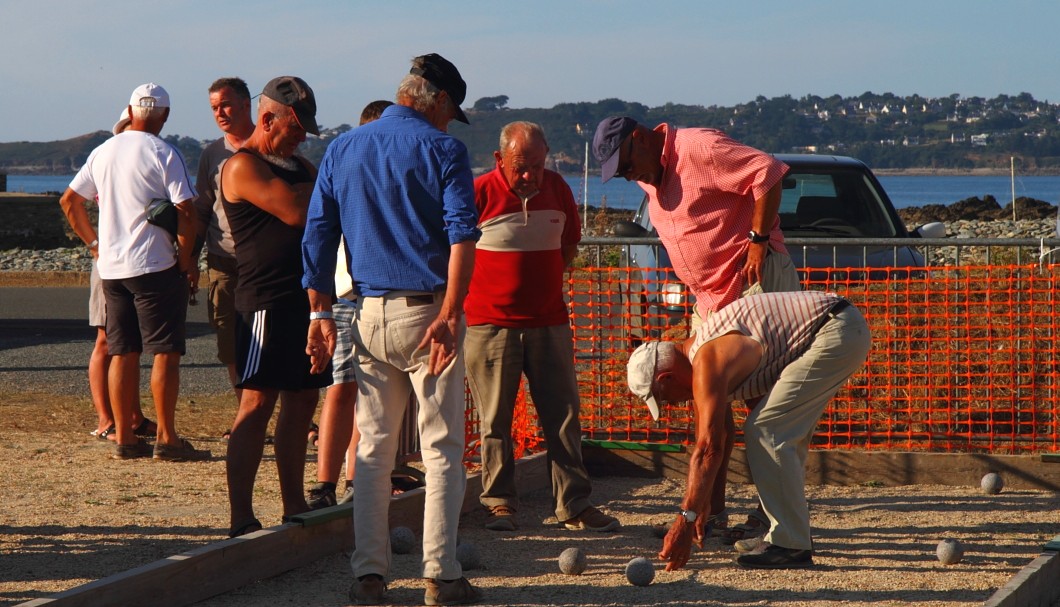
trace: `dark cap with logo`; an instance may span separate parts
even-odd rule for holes
[[[313,91],[305,81],[300,78],[292,76],[282,76],[270,80],[263,89],[262,95],[292,108],[299,123],[306,132],[319,136],[319,128],[315,119],[317,108]]]
[[[445,91],[454,103],[457,115],[456,119],[468,125],[470,123],[460,106],[466,97],[466,84],[455,66],[443,57],[434,53],[413,58],[410,74],[421,76],[439,89]]]
[[[601,166],[601,173],[602,181],[606,182],[615,176],[619,159],[619,149],[621,144],[635,129],[638,124],[633,118],[613,116],[604,119],[599,123],[593,139],[592,148],[594,156]]]

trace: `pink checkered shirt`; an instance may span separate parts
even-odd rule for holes
[[[704,311],[715,311],[736,300],[745,288],[740,272],[745,264],[755,200],[768,192],[787,172],[788,166],[765,153],[737,142],[718,130],[697,128],[675,128],[663,123],[654,129],[666,134],[662,157],[663,173],[660,187],[640,184],[649,196],[649,214],[678,276],[697,298],[697,304]],[[778,217],[770,232],[770,248],[786,254]]]

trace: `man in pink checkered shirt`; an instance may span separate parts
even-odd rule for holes
[[[800,290],[798,275],[784,245],[778,214],[783,178],[789,167],[770,155],[737,142],[718,130],[703,128],[676,128],[664,123],[652,130],[627,117],[608,117],[599,124],[593,142],[594,155],[601,165],[603,182],[619,176],[639,184],[649,197],[649,214],[677,274],[696,297],[698,317],[704,318],[745,294]]]

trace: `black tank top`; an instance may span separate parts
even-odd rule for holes
[[[219,194],[231,227],[238,269],[238,284],[235,296],[236,309],[243,312],[302,305],[307,296],[301,285],[302,270],[301,243],[305,227],[291,227],[273,215],[248,202],[234,204],[228,201],[219,186]],[[274,175],[293,185],[314,181],[313,174],[302,159],[294,158],[299,168],[294,171],[269,162],[253,151],[242,149],[235,154],[247,153],[266,163]]]

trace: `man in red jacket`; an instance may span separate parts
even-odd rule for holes
[[[544,169],[548,148],[542,128],[530,122],[513,122],[502,129],[496,169],[475,180],[475,196],[482,236],[477,244],[474,270],[464,308],[468,326],[465,342],[467,379],[481,419],[482,493],[479,500],[490,513],[486,528],[513,532],[517,527],[514,515],[518,507],[511,428],[515,401],[522,373],[527,375],[530,392],[546,439],[557,519],[569,530],[615,531],[620,521],[596,509],[589,500],[591,484],[582,459],[579,397],[574,367],[573,338],[564,297],[564,272],[576,254],[582,231],[572,193],[561,175]]]

